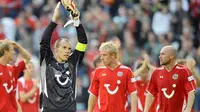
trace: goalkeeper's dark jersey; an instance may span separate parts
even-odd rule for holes
[[[77,67],[80,61],[82,61],[87,43],[87,38],[83,27],[81,24],[77,27],[76,28],[78,39],[78,43],[75,49],[71,54],[69,58],[66,62],[60,63],[56,60],[54,56],[50,46],[51,38],[53,32],[57,24],[53,22],[51,22],[45,30],[40,43],[40,55],[41,75],[41,97],[40,95],[41,101],[41,108],[45,111],[51,112],[55,111],[60,112],[75,112],[76,108],[76,77]]]

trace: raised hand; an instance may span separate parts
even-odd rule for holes
[[[60,9],[59,11],[60,5],[62,3],[58,2],[56,8],[54,9],[54,13],[52,19],[52,21],[57,23],[59,18],[60,18]]]
[[[71,15],[73,20],[75,20],[79,19],[80,13],[77,9],[75,3],[71,0],[61,0],[62,3],[66,10],[70,12]]]
[[[187,59],[186,62],[186,66],[189,68],[187,69],[191,69],[189,70],[193,72],[195,68],[196,64],[196,62],[193,58],[191,59]]]

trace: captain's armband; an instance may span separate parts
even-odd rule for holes
[[[85,52],[84,51],[86,50],[87,44],[85,44],[78,42],[78,44],[77,44],[75,49],[79,51]]]

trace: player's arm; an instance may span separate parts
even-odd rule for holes
[[[196,86],[199,87],[200,87],[200,76],[198,75],[196,70],[192,71],[191,71],[193,76],[194,76],[196,82]]]
[[[150,62],[149,55],[148,54],[144,54],[144,61],[145,61],[148,68],[153,71],[156,67],[151,64]]]
[[[200,87],[200,78],[195,67],[196,67],[196,61],[193,59],[187,59],[186,61],[186,65],[191,72],[194,77],[196,82],[196,86],[199,87]]]
[[[31,90],[30,91],[26,93],[22,92],[19,91],[19,98],[21,102],[25,102],[31,97],[32,97],[37,90],[38,88],[38,81],[39,80],[35,81],[33,86]]]
[[[154,99],[154,96],[152,94],[148,93],[146,97],[145,104],[144,112],[149,112],[149,109]]]
[[[78,39],[78,44],[77,44],[75,49],[82,52],[85,52],[87,44],[87,40],[88,42],[87,38],[84,28],[81,23],[80,20],[80,13],[76,7],[74,2],[70,0],[61,0],[62,4],[65,8],[66,10],[70,12],[70,16],[71,20],[70,20],[66,23],[64,27],[66,27],[68,24],[73,23],[73,24],[76,28],[77,35]]]
[[[145,102],[144,112],[148,112],[150,108],[153,101],[154,101],[154,97],[156,96],[158,92],[156,80],[157,75],[155,74],[157,74],[156,71],[157,70],[154,70],[151,77],[149,84],[149,85],[146,91],[147,91],[147,94]]]
[[[60,3],[59,1],[55,9],[54,10],[54,11],[53,15],[52,20],[47,27],[44,32],[42,36],[42,38],[40,44],[40,65],[41,63],[44,59],[44,57],[45,55],[49,57],[51,54],[52,56],[52,53],[50,45],[51,39],[53,32],[57,25],[58,19],[59,21],[60,13],[59,9],[60,7]]]
[[[90,94],[88,102],[88,112],[93,112],[95,104],[96,104],[97,97],[95,95],[91,94]]]
[[[136,110],[137,106],[137,92],[132,92],[134,93],[130,94],[131,102],[131,112],[136,112],[137,108]]]
[[[135,81],[137,80],[134,78],[134,74],[132,74],[132,70],[130,68],[130,74],[129,74],[127,83],[129,83],[127,85],[129,86],[127,88],[129,89],[127,91],[130,96],[131,100],[131,112],[136,112],[137,108],[136,109],[137,105],[137,91]]]
[[[90,86],[88,91],[90,94],[88,101],[88,112],[93,112],[97,99],[99,91],[99,81],[97,77],[99,77],[97,75],[98,73],[96,69],[94,72],[93,79]]]
[[[195,97],[195,91],[191,91],[193,92],[188,93],[188,97],[187,102],[188,100],[186,110],[183,112],[191,112],[194,101]]]
[[[141,76],[143,71],[147,68],[147,65],[145,61],[144,60],[142,64],[134,73],[135,76]]]
[[[87,46],[87,42],[88,42],[86,34],[83,26],[82,25],[81,23],[78,27],[76,27],[77,34],[78,40],[78,44],[77,44],[75,49],[82,52],[85,52]]]
[[[10,40],[5,40],[12,44],[13,47],[17,49],[20,53],[20,54],[24,60],[26,64],[27,63],[29,62],[31,58],[31,54],[20,45],[19,44],[15,42]]]
[[[18,101],[19,100],[16,100],[17,108],[17,112],[22,112],[22,110],[21,106]]]
[[[187,101],[187,106],[184,112],[190,112],[192,108],[194,102],[195,94],[196,84],[195,86],[194,78],[191,72],[187,67],[186,69],[186,73],[183,75],[187,76],[185,78],[185,84],[184,88],[188,95],[188,100],[187,98],[188,103]]]

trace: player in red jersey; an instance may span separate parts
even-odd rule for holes
[[[139,62],[140,63],[138,63],[136,68],[137,68],[135,72],[134,71],[136,81],[137,93],[138,99],[137,108],[137,112],[143,112],[144,110],[146,95],[147,95],[146,88],[148,87],[149,83],[150,76],[150,72],[156,68],[154,66],[150,64],[149,56],[146,54],[144,54],[144,60]],[[156,112],[157,103],[156,101],[158,100],[154,100],[154,101],[150,109],[149,108],[149,112]]]
[[[200,76],[198,74],[196,68],[195,70],[196,62],[193,58],[189,58],[191,59],[179,59],[178,58],[177,63],[182,65],[188,67],[188,68],[191,72],[195,79],[196,85],[198,87],[200,87]],[[198,91],[197,89],[195,99],[195,103],[199,104],[198,103],[198,101],[199,101],[197,97],[198,97],[197,91]],[[194,104],[193,108],[191,112],[192,112],[196,111],[193,109],[196,109],[198,105],[196,105]],[[186,101],[184,102],[185,104],[186,107]],[[192,83],[194,83],[193,81]]]
[[[114,43],[110,42],[106,42],[101,45],[99,49],[100,51],[101,59],[105,66],[104,67],[100,67],[95,70],[93,79],[91,85],[89,89],[90,95],[88,103],[88,112],[93,112],[94,107],[96,102],[97,101],[99,109],[99,112],[128,112],[128,107],[127,109],[128,103],[127,98],[129,94],[131,98],[131,108],[132,112],[136,111],[136,104],[137,100],[136,89],[133,78],[132,71],[131,69],[124,65],[123,65],[118,61],[117,56],[118,51],[116,46]]]
[[[18,44],[15,42],[8,40],[3,40],[1,41],[0,42],[0,112],[16,112],[18,109],[18,112],[20,111],[20,107],[21,106],[17,105],[16,96],[16,92],[17,80],[20,73],[25,67],[25,63],[29,61],[31,56],[30,55],[27,51]],[[14,56],[15,52],[14,53],[14,48],[16,48],[20,53],[25,60],[26,61],[20,61],[19,63],[12,66],[7,64],[10,64],[8,63],[14,60]]]
[[[147,90],[148,94],[147,95],[147,99],[145,105],[145,111],[143,112],[148,112],[150,106],[155,96],[158,100],[158,106],[159,104],[158,112],[180,112],[184,111],[185,112],[189,112],[191,111],[194,100],[195,94],[195,87],[194,82],[193,84],[194,79],[190,71],[185,67],[176,63],[176,58],[177,50],[171,46],[166,46],[161,49],[159,58],[160,60],[161,67],[155,69],[153,73]],[[187,100],[187,105],[186,109],[183,109],[183,105],[184,101],[185,98],[189,98]]]
[[[39,112],[39,86],[38,82],[40,81],[33,79],[33,76],[32,76],[34,72],[34,66],[32,62],[30,62],[26,65],[26,69],[24,71],[24,76],[19,79],[18,80],[18,90],[19,102],[21,106],[22,110],[22,112],[27,112],[31,110],[31,112]]]

